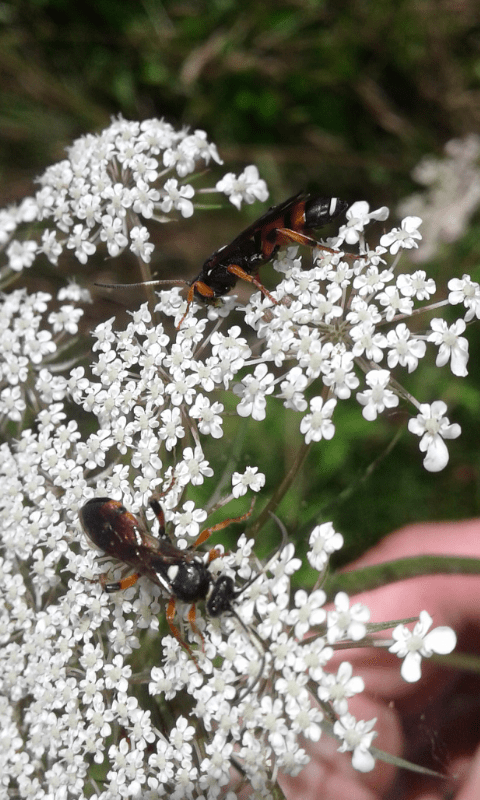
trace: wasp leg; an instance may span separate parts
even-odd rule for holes
[[[162,506],[160,504],[156,498],[152,496],[149,501],[149,505],[155,514],[159,524],[159,535],[164,538],[165,535],[165,518]]]
[[[332,254],[336,254],[340,251],[327,247],[320,243],[315,239],[299,232],[286,228],[276,229],[276,235],[275,244],[278,246],[286,246],[293,243],[304,245],[313,248],[318,248]]]
[[[241,522],[250,517],[252,513],[255,501],[254,499],[248,512],[236,518],[229,518],[215,525],[203,530],[199,535],[193,544],[193,548],[195,548],[202,544],[209,538],[211,534],[224,528],[231,524]],[[213,556],[210,560],[219,556]]]
[[[182,638],[179,629],[174,623],[176,603],[174,595],[172,596],[169,601],[166,613],[166,617],[168,625],[172,634],[187,652],[194,662],[198,669],[197,661],[189,645]],[[199,633],[198,629],[194,622],[192,627]],[[191,608],[188,616],[190,622],[190,616]],[[203,642],[203,636],[202,638],[202,644]]]
[[[159,499],[165,496],[175,484],[176,479],[174,474],[169,485],[162,493],[155,492],[150,498],[148,502],[157,519],[159,526],[159,534],[162,538],[166,535],[165,528],[165,517],[163,509],[159,501]]]
[[[223,549],[221,549],[214,547],[209,550],[207,563],[209,564],[216,559],[221,557],[224,553]]]
[[[227,267],[227,271],[239,278],[247,282],[251,283],[263,293],[274,305],[278,305],[278,302],[263,285],[258,279],[257,277],[248,273],[241,267],[234,264]]]
[[[203,281],[197,280],[192,285],[187,296],[187,300],[190,304],[193,300],[195,291],[197,291],[201,296],[207,300],[210,299],[215,299],[215,294],[214,290],[210,287]]]
[[[199,639],[202,645],[202,651],[204,651],[204,638],[201,632],[196,624],[196,607],[194,602],[189,610],[187,618],[194,633]]]
[[[123,591],[129,588],[135,584],[139,579],[142,575],[139,573],[135,573],[131,575],[116,582],[108,583],[107,573],[99,577],[99,582],[101,583],[103,590],[108,593],[112,593],[118,591]]]
[[[195,296],[195,290],[207,301],[215,299],[215,293],[209,286],[202,281],[195,281],[190,287],[187,296],[187,305],[186,310],[180,321],[176,327],[178,331],[187,315]]]

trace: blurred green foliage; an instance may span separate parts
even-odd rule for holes
[[[315,168],[334,176],[338,185],[357,191],[369,184],[379,185],[390,200],[403,194],[409,170],[424,151],[437,151],[447,139],[478,128],[480,111],[478,100],[480,69],[478,42],[479,6],[472,0],[457,4],[445,2],[339,0],[266,0],[261,4],[252,0],[144,0],[86,0],[81,5],[62,0],[23,0],[0,5],[0,64],[0,111],[4,143],[20,167],[26,167],[26,155],[40,166],[79,133],[104,124],[112,113],[137,118],[159,115],[206,129],[214,140],[243,159],[247,151],[273,160],[282,180]]]
[[[21,0],[0,3],[0,102],[2,205],[32,192],[31,180],[50,163],[62,157],[63,148],[79,135],[104,127],[112,114],[139,119],[155,116],[204,129],[218,146],[229,170],[255,162],[270,185],[272,201],[277,202],[312,179],[327,193],[391,206],[412,191],[411,169],[425,153],[440,154],[447,140],[480,130],[480,6],[474,1],[362,0],[176,0],[86,0],[80,5],[64,0]],[[366,425],[354,403],[339,406],[335,440],[313,448],[279,511],[290,533],[304,537],[315,516],[322,521],[322,508],[351,486],[349,499],[332,506],[331,515],[348,540],[347,556],[352,557],[397,526],[422,519],[459,518],[479,513],[479,479],[480,337],[471,329],[471,377],[466,383],[426,365],[410,381],[410,390],[425,403],[439,397],[448,402],[450,419],[460,422],[467,435],[450,444],[451,462],[441,475],[429,475],[422,468],[416,441],[405,435],[368,479],[366,471],[406,421],[405,413],[391,414],[375,425]],[[161,273],[198,270],[206,255],[247,225],[247,216],[226,213],[224,241],[203,220],[167,227]],[[244,463],[260,463],[268,477],[265,497],[279,484],[299,445],[298,417],[282,411],[269,421],[262,437],[250,436]],[[462,242],[443,248],[431,270],[441,286],[451,277],[478,271],[480,239],[478,217]],[[90,324],[106,317],[105,301],[94,309]],[[263,210],[256,207],[245,212],[253,218]]]

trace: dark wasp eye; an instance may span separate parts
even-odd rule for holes
[[[231,609],[232,603],[236,596],[236,592],[234,588],[234,580],[229,576],[224,575],[219,577],[212,587],[211,593],[207,600],[206,607],[208,614],[213,617],[217,617]]]

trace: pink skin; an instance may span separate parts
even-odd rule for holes
[[[378,761],[372,773],[362,774],[351,768],[350,754],[338,754],[332,740],[322,735],[320,742],[305,744],[313,760],[297,778],[281,777],[281,784],[287,800],[410,800],[480,800],[480,675],[443,667],[427,659],[422,659],[422,678],[418,683],[407,684],[400,677],[401,659],[387,652],[358,649],[344,652],[343,659],[352,662],[355,673],[365,680],[366,692],[351,703],[351,711],[359,719],[377,718],[378,735],[372,744],[381,750],[398,755],[448,776],[457,776],[454,780],[426,778]],[[369,605],[372,621],[383,621],[414,616],[425,608],[433,618],[433,627],[448,625],[456,631],[458,639],[456,652],[480,656],[480,576],[440,575],[412,579],[356,596],[355,600]],[[480,519],[456,523],[426,524],[414,525],[392,534],[352,565],[351,569],[409,556],[435,554],[480,557]]]

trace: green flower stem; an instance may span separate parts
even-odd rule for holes
[[[344,591],[350,596],[366,591],[372,590],[400,580],[428,575],[480,575],[480,559],[465,557],[429,555],[404,558],[363,568],[350,572],[332,574],[327,578],[323,587],[330,599],[339,591]]]

